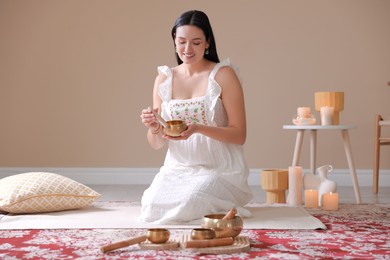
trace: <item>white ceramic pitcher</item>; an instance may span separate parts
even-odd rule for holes
[[[332,165],[324,165],[322,166],[317,168],[316,173],[317,171],[320,182],[318,189],[318,202],[321,207],[322,205],[322,195],[326,193],[332,192],[336,192],[337,188],[337,185],[335,181],[329,180],[327,178],[328,173],[332,172],[333,168]]]
[[[322,181],[326,179],[327,179],[327,177],[328,173],[332,172],[333,168],[333,166],[331,165],[325,165],[318,167],[316,170],[317,173],[321,180]]]
[[[323,181],[327,179],[327,174],[333,170],[333,169],[332,165],[324,165],[322,166],[317,168],[316,171],[317,174],[310,173],[306,173],[303,178],[303,181],[304,189],[311,189],[318,190],[321,183]]]

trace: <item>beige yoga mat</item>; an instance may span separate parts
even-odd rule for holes
[[[49,213],[18,215],[0,215],[0,230],[15,229],[56,229],[109,228],[117,229],[134,228],[150,228],[154,227],[177,228],[194,228],[200,226],[200,220],[196,221],[191,224],[165,225],[156,225],[139,222],[138,218],[140,214],[140,206],[125,205],[105,203],[92,207],[75,210]],[[303,208],[299,207],[277,206],[265,206],[258,205],[251,207],[245,207],[252,212],[253,217],[248,218],[244,218],[244,229],[326,229],[326,226],[319,220],[311,215]]]

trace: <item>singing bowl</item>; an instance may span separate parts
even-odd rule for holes
[[[147,235],[146,233],[147,238],[150,242],[158,244],[167,242],[169,240],[170,234],[169,230],[162,228],[153,228],[147,230]]]
[[[194,240],[203,240],[212,239],[216,238],[216,234],[214,230],[209,228],[196,228],[191,231],[191,239]]]
[[[181,120],[170,120],[172,121],[167,121],[168,127],[166,128],[164,128],[164,133],[167,135],[175,137],[180,136],[183,131],[187,129],[187,126],[185,122]]]
[[[243,228],[243,221],[241,217],[236,215],[234,218],[230,219],[221,219],[226,215],[222,214],[211,214],[203,217],[202,220],[201,227],[204,228],[209,228],[214,230],[216,234],[216,238],[234,237],[238,236],[241,232]]]

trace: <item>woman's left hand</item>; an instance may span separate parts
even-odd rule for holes
[[[171,140],[186,140],[194,133],[195,133],[198,127],[198,125],[196,124],[189,124],[186,130],[183,131],[180,136],[175,137],[163,134],[165,135],[162,136],[166,139]]]

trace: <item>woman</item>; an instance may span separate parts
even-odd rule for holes
[[[142,202],[141,220],[158,224],[180,223],[198,219],[207,214],[227,211],[234,206],[243,217],[251,214],[242,207],[250,201],[252,196],[247,180],[249,171],[243,153],[243,145],[246,139],[246,122],[244,98],[240,80],[229,60],[219,61],[212,29],[207,15],[199,10],[184,12],[176,21],[172,33],[178,66],[171,68],[164,66],[159,67],[153,90],[153,109],[166,120],[180,119],[188,123],[188,128],[178,137],[167,136],[162,132],[163,127],[159,124],[150,108],[142,109],[141,120],[148,128],[147,138],[153,149],[161,149],[167,142],[168,148],[164,164],[150,186],[143,194]]]

